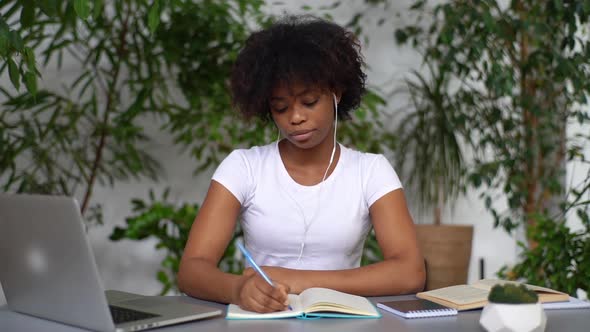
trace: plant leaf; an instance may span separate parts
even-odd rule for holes
[[[26,47],[23,54],[28,67],[29,71],[34,72],[36,72],[36,63],[34,51],[31,48],[27,47]]]
[[[9,44],[9,40],[6,34],[1,30],[0,31],[0,56],[7,56],[8,52]]]
[[[21,25],[24,27],[29,27],[33,24],[35,16],[35,5],[33,1],[31,0],[25,0],[27,1],[23,1],[23,7],[21,11],[20,20]]]
[[[16,89],[19,90],[20,84],[20,74],[19,70],[17,66],[11,58],[8,58],[9,76],[11,80],[11,81]]]
[[[9,39],[12,45],[18,52],[22,52],[24,49],[24,43],[17,31],[11,30],[9,33]]]
[[[32,95],[36,95],[37,91],[37,85],[36,76],[34,72],[29,71],[25,73],[24,78],[27,89]]]
[[[74,8],[77,14],[81,19],[85,19],[89,16],[90,12],[90,7],[88,1],[89,0],[75,0],[74,3]]]
[[[41,1],[37,1],[37,3],[43,13],[50,17],[52,17],[56,16],[58,9],[58,7],[57,0],[45,0]]]
[[[95,0],[93,6],[93,12],[92,16],[95,20],[101,15],[103,6],[103,0]]]
[[[155,0],[149,11],[148,18],[148,26],[150,30],[151,33],[154,33],[158,26],[160,22],[160,15],[159,0]]]

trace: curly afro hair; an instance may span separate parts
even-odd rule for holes
[[[303,16],[286,16],[268,28],[254,33],[247,40],[245,46],[240,52],[232,70],[230,86],[234,105],[246,118],[259,117],[266,120],[271,119],[269,101],[273,89],[280,84],[290,85],[296,83],[341,92],[342,96],[338,106],[339,118],[346,119],[350,118],[350,112],[358,107],[365,90],[366,76],[362,69],[364,63],[360,50],[360,44],[353,34],[338,25],[309,15]]]

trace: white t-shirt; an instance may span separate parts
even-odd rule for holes
[[[240,220],[244,234],[244,243],[259,266],[278,266],[287,268],[313,270],[338,270],[359,267],[365,239],[371,228],[369,207],[382,196],[401,187],[399,178],[384,155],[358,152],[340,145],[341,151],[340,158],[331,175],[321,184],[306,186],[296,183],[288,173],[280,157],[278,146],[277,142],[265,146],[235,150],[225,158],[213,175],[213,179],[229,190],[241,204]]]

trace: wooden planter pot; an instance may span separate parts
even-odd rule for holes
[[[426,262],[427,277],[425,290],[435,289],[455,285],[467,283],[467,279],[471,254],[473,231],[473,225],[416,225],[417,236],[419,245]]]

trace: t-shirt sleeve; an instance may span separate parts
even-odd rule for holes
[[[402,188],[402,185],[397,174],[387,159],[383,155],[379,154],[373,159],[369,165],[368,170],[365,174],[365,195],[368,208],[369,207],[380,198],[386,194],[397,189]]]
[[[243,207],[250,196],[252,180],[252,174],[250,166],[243,150],[234,150],[220,164],[213,175],[212,179],[222,185],[233,194]]]

